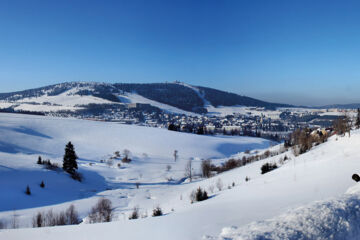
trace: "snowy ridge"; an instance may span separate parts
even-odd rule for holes
[[[360,187],[358,184],[355,191],[353,189],[351,194],[345,194],[342,196],[331,200],[315,202],[306,206],[291,210],[286,213],[272,219],[251,223],[240,228],[232,227],[223,229],[219,239],[224,240],[263,240],[267,239],[276,240],[281,240],[285,239],[290,240],[324,239],[331,240],[329,239],[355,240],[359,239],[360,231]]]

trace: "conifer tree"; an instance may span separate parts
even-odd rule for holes
[[[38,158],[37,164],[42,164],[42,162],[43,164],[42,159],[40,155]]]
[[[27,185],[25,193],[28,195],[31,195],[31,191],[29,185]]]
[[[72,143],[70,141],[66,146],[65,150],[65,154],[63,160],[63,170],[71,174],[74,174],[76,170],[77,168],[78,170],[77,162],[78,156],[76,155],[74,147]]]

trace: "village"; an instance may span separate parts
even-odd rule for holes
[[[111,106],[107,105],[105,106],[97,105],[84,111],[51,113],[46,115],[65,117],[73,117],[81,119],[100,121],[117,122],[123,124],[131,124],[159,128],[166,128],[170,130],[199,134],[214,135],[230,135],[262,137],[277,141],[281,141],[287,139],[290,133],[299,128],[324,129],[332,126],[334,120],[346,114],[354,115],[355,111],[351,110],[333,109],[329,110],[319,109],[296,108],[286,109],[268,110],[261,108],[248,108],[247,112],[229,114],[224,116],[208,114],[181,114],[164,111],[149,104],[131,104],[123,105],[115,104]]]

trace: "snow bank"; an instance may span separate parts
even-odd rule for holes
[[[359,185],[357,188],[351,190],[352,194],[345,194],[342,196],[331,200],[315,202],[306,206],[291,210],[284,214],[266,221],[260,221],[251,223],[240,228],[232,227],[223,229],[219,239],[228,240],[241,240],[290,239],[298,240],[313,239],[344,239],[351,240],[359,239],[360,231],[360,196]]]

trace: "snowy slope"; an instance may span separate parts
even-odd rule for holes
[[[3,148],[12,150],[0,154],[2,174],[24,166],[24,171],[43,171],[33,166],[39,151],[45,149],[43,155],[60,160],[64,145],[68,140],[72,140],[81,158],[81,168],[88,181],[83,184],[85,191],[83,197],[75,196],[77,200],[68,200],[64,203],[45,203],[40,209],[64,209],[73,202],[84,218],[98,197],[104,196],[110,199],[115,207],[115,221],[111,223],[34,229],[4,230],[0,231],[0,239],[99,239],[114,239],[120,236],[129,239],[243,239],[268,239],[266,234],[273,232],[273,239],[296,239],[302,237],[320,235],[318,239],[329,239],[323,236],[330,236],[334,225],[343,235],[334,235],[333,239],[349,239],[358,230],[351,225],[359,219],[357,204],[360,197],[356,187],[344,195],[355,183],[351,178],[352,174],[360,171],[359,156],[360,131],[354,131],[350,137],[333,137],[327,142],[302,155],[295,157],[290,152],[244,166],[208,179],[197,179],[192,183],[180,181],[184,174],[184,166],[189,158],[194,158],[194,168],[198,169],[201,158],[222,158],[249,148],[262,148],[270,144],[262,139],[223,138],[199,136],[139,127],[65,119],[51,119],[39,117],[18,117],[14,115],[0,115],[2,142],[9,141],[11,145]],[[133,153],[134,162],[119,170],[116,166],[110,167],[99,162],[105,155],[128,147]],[[126,219],[134,206],[139,206],[141,213],[150,215],[152,208],[160,204],[166,215],[155,218],[149,217],[137,220]],[[191,204],[189,198],[190,192],[200,186],[205,188],[212,197],[207,201]],[[264,175],[259,174],[261,165],[266,162],[278,162],[285,155],[291,158],[278,169]],[[25,209],[16,211],[20,219],[25,223],[30,221],[34,213],[39,210],[25,206]],[[180,160],[174,164],[171,156],[174,149],[179,149]],[[12,214],[11,209],[1,209],[0,218],[9,218]],[[97,175],[102,177],[107,190],[95,185]],[[219,178],[225,187],[220,192],[215,186]],[[169,163],[172,167],[169,173],[164,169]],[[0,191],[4,191],[6,186],[0,181]],[[92,195],[87,186],[95,186]],[[137,181],[141,183],[139,190],[134,186]],[[314,223],[320,228],[308,228]],[[250,177],[251,181],[245,182],[245,176]],[[62,194],[72,195],[64,190]],[[95,174],[92,179],[90,172]],[[175,180],[169,182],[169,177]]]
[[[239,98],[248,99],[239,95],[215,90],[218,97],[228,98],[226,99],[232,103],[227,102],[226,106],[220,106],[214,107],[205,95],[204,89],[211,90],[211,89],[192,86],[193,85],[178,82],[172,83],[136,84],[113,84],[90,82],[72,82],[68,83],[63,83],[36,89],[31,89],[19,92],[11,93],[0,93],[0,109],[10,108],[20,111],[52,112],[67,111],[74,111],[84,109],[78,106],[84,106],[90,104],[120,104],[119,99],[124,103],[145,103],[161,109],[167,112],[182,114],[191,115],[208,110],[209,115],[220,115],[222,116],[235,113],[240,113],[252,111],[249,107],[238,106]],[[253,99],[247,101],[245,100],[241,101],[242,105],[251,106],[259,104],[263,104],[271,106],[272,104]],[[271,111],[268,114],[277,114]]]
[[[169,105],[154,101],[155,100],[148,99],[138,94],[133,92],[134,93],[126,93],[122,95],[119,95],[119,99],[120,98],[122,102],[128,103],[132,103],[149,104],[152,106],[156,107],[165,111],[166,112],[181,114],[190,115],[196,115],[196,114],[191,112],[185,111],[175,107]]]
[[[270,142],[262,139],[244,137],[240,138],[228,137],[212,137],[174,132],[168,130],[90,121],[9,114],[0,114],[0,190],[8,193],[0,196],[0,218],[8,219],[15,209],[20,217],[21,226],[28,227],[32,216],[38,207],[61,209],[76,200],[80,206],[77,206],[83,217],[87,216],[90,207],[96,200],[98,196],[108,196],[119,209],[119,214],[125,213],[138,201],[150,211],[154,204],[163,204],[156,195],[160,196],[170,188],[178,186],[184,177],[184,168],[189,158],[193,159],[194,167],[198,170],[201,159],[212,158],[222,158],[248,149],[269,147]],[[66,174],[45,170],[35,162],[40,154],[44,159],[49,158],[53,162],[61,163],[65,144],[70,140],[74,143],[77,152],[80,157],[80,171],[85,177],[85,181],[81,184],[70,179]],[[123,164],[118,160],[114,160],[114,165],[110,167],[99,160],[106,160],[116,151],[122,151],[129,148],[133,160],[132,164]],[[33,193],[31,197],[26,196],[23,192],[26,185],[30,186]],[[134,189],[137,181],[147,187],[138,192]],[[178,161],[174,162],[172,155],[175,149],[180,153]],[[39,188],[39,184],[43,179],[46,184],[46,192]],[[165,170],[167,165],[173,168],[169,171]],[[174,195],[178,198],[178,193],[174,189]],[[118,163],[122,164],[121,168],[116,167]],[[72,189],[67,190],[70,184]],[[157,193],[154,197],[149,196]]]

